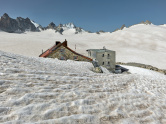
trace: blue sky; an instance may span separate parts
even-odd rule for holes
[[[8,13],[10,17],[14,18],[18,17],[22,17],[24,18],[28,17],[43,26],[47,26],[50,22],[54,22],[57,25],[66,23],[73,22],[76,26],[81,27],[86,30],[89,30],[93,32],[101,30],[108,31],[113,31],[118,28],[119,28],[124,24],[128,26],[139,23],[139,22],[148,20],[157,25],[162,24],[166,24],[166,0],[0,0],[0,15],[1,17],[4,13]]]

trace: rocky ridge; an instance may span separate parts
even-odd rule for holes
[[[75,30],[75,34],[82,33],[80,32],[85,32],[81,27],[77,27],[72,23],[64,24],[60,24],[57,26],[52,22],[46,27],[42,27],[42,26],[36,23],[28,18],[25,19],[21,17],[17,17],[16,19],[11,18],[6,12],[0,19],[0,30],[11,33],[22,33],[26,31],[39,31],[43,30],[52,29],[56,31],[54,32],[60,32],[58,33],[63,34],[63,31],[70,29],[74,29]]]
[[[44,28],[44,30],[51,29],[55,30],[55,32],[60,32],[58,33],[63,34],[64,31],[70,29],[74,29],[75,30],[75,34],[76,34],[80,33],[85,32],[81,27],[76,27],[73,23],[61,24],[60,23],[57,27],[52,21],[48,26]]]
[[[0,30],[11,33],[21,33],[27,31],[39,31],[31,21],[29,18],[23,19],[25,18],[19,17],[18,17],[15,19],[10,18],[8,14],[5,13],[0,19]]]
[[[90,31],[86,31],[80,27],[76,27],[73,23],[61,24],[60,23],[57,27],[52,21],[47,27],[42,27],[41,25],[37,24],[33,21],[28,18],[25,19],[21,17],[18,17],[15,19],[10,18],[8,14],[5,13],[0,19],[0,30],[11,33],[22,33],[26,31],[39,31],[43,30],[52,29],[61,34],[63,34],[64,31],[69,29],[73,29],[75,30],[75,34],[78,34],[84,32],[93,33]],[[143,24],[147,25],[152,24],[150,21],[146,20],[145,22],[143,21],[140,23],[138,24]],[[122,28],[118,28],[112,32],[114,32],[119,30],[123,30],[126,27],[124,23],[121,27]],[[98,31],[97,30],[96,34],[106,33],[102,30]],[[131,27],[130,25],[129,27]]]

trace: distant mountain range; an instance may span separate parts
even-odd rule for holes
[[[52,29],[56,31],[54,32],[60,32],[58,33],[63,34],[64,31],[69,29],[73,29],[75,30],[75,34],[81,33],[83,32],[87,32],[91,33],[90,31],[86,31],[83,29],[79,27],[77,27],[72,23],[64,24],[60,24],[57,26],[52,22],[46,27],[42,27],[42,26],[36,23],[28,18],[25,19],[21,17],[17,17],[16,19],[10,18],[8,14],[6,12],[4,15],[0,17],[0,30],[11,33],[22,33],[26,31],[38,32],[43,30]],[[120,30],[122,30],[127,26],[123,25],[122,26],[122,27],[115,30],[115,31]],[[144,24],[151,24],[151,22],[147,20],[148,21],[142,22],[140,23]],[[104,33],[104,31],[102,30],[98,31],[100,32],[96,32],[97,34]]]
[[[56,31],[54,32],[60,32],[58,33],[63,34],[63,30],[64,31],[68,29],[73,29],[75,30],[75,34],[83,32],[84,32],[86,31],[79,27],[77,27],[72,23],[64,24],[60,24],[57,26],[52,22],[46,27],[42,27],[42,26],[36,23],[28,18],[25,19],[21,17],[17,17],[16,19],[10,18],[8,14],[6,12],[4,15],[0,17],[0,30],[11,33],[22,33],[26,31],[38,32],[39,31],[43,30],[52,29]]]

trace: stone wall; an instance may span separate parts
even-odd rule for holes
[[[85,58],[80,55],[78,55],[72,52],[63,46],[61,46],[58,48],[47,57],[52,58],[57,58],[61,60],[67,60],[67,59],[79,61],[91,61]]]

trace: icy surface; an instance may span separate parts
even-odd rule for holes
[[[76,51],[81,54],[87,55],[86,50],[89,49],[100,49],[104,46],[108,49],[116,51],[116,58],[117,62],[134,62],[146,64],[162,69],[166,69],[166,33],[166,29],[165,25],[158,26],[154,25],[150,25],[138,24],[125,29],[121,30],[111,33],[102,33],[100,34],[83,32],[80,34],[75,34],[75,29],[69,29],[64,31],[62,35],[58,33],[55,33],[55,30],[47,30],[39,32],[27,32],[23,34],[19,34],[11,33],[0,32],[0,50],[13,53],[21,54],[21,55],[37,57],[42,53],[42,48],[44,51],[46,50],[55,44],[55,41],[59,41],[63,42],[66,38],[67,39],[69,47],[74,50],[76,44]]]
[[[7,53],[0,51],[0,123],[5,124],[29,124],[33,123],[40,124],[76,124],[80,123],[95,124],[138,124],[142,123],[146,124],[150,123],[157,124],[166,124],[166,79],[164,76],[160,78],[154,77],[150,70],[148,75],[144,74],[145,70],[142,70],[141,74],[99,74],[94,73],[91,71],[93,67],[91,63],[86,62],[62,61],[55,59],[48,59],[33,57],[26,57]]]

